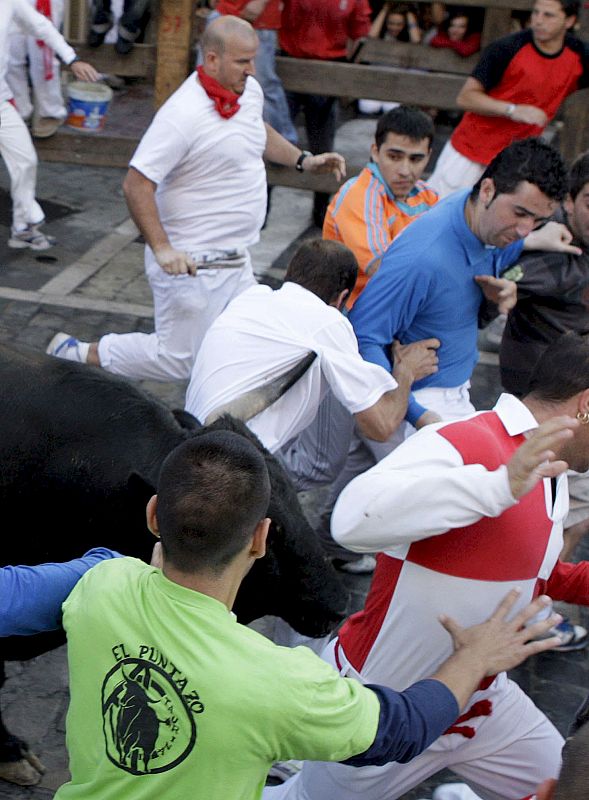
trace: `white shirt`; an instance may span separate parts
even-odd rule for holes
[[[263,155],[266,144],[266,131],[262,120],[263,92],[255,79],[248,77],[245,89],[239,101],[240,110],[229,119],[222,118],[198,81],[196,74],[192,74],[158,111],[129,164],[157,185],[156,200],[161,221],[173,247],[191,252],[215,249],[245,248],[258,240],[266,209],[266,177]]]
[[[76,58],[75,51],[70,47],[48,18],[42,15],[29,5],[28,0],[0,0],[0,102],[8,100],[12,97],[12,93],[5,80],[7,68],[9,51],[9,37],[12,26],[16,26],[20,32],[32,35],[36,38],[42,40],[57,53],[64,63],[69,64]]]
[[[318,355],[305,374],[276,402],[248,422],[248,426],[271,452],[278,450],[312,422],[328,387],[353,415],[374,405],[385,392],[396,388],[396,381],[380,366],[364,361],[358,351],[358,345],[350,323],[337,309],[328,305],[313,293],[294,283],[288,281],[277,291],[261,285],[250,288],[237,297],[217,319],[206,334],[194,365],[186,399],[186,409],[202,422],[215,409],[251,390],[263,386],[292,367],[311,351]]]

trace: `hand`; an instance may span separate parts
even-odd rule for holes
[[[546,635],[551,628],[562,621],[560,614],[550,614],[542,621],[532,622],[533,618],[551,604],[551,599],[543,594],[508,621],[508,616],[521,594],[520,589],[513,589],[508,593],[488,620],[480,624],[464,629],[454,620],[444,615],[440,616],[439,621],[451,636],[455,651],[469,648],[474,659],[484,668],[486,676],[514,668],[528,657],[553,648],[561,642],[557,636],[532,641]]]
[[[438,357],[436,351],[440,346],[440,342],[436,337],[404,345],[395,340],[392,346],[392,354],[394,367],[393,376],[400,371],[409,371],[411,383],[434,373],[438,371]]]
[[[99,80],[100,75],[91,64],[83,61],[76,61],[69,66],[76,79],[83,81],[95,82]]]
[[[555,451],[574,436],[574,431],[579,425],[578,421],[570,417],[560,416],[546,421],[533,431],[525,443],[520,446],[507,465],[507,470],[511,492],[514,498],[518,499],[532,490],[539,480],[546,477],[553,478],[568,470],[568,463],[562,460],[554,460],[556,456]]]
[[[499,313],[505,314],[515,306],[517,301],[517,284],[510,280],[503,278],[498,278],[488,275],[475,276],[475,280],[482,290],[487,300],[497,304]]]
[[[332,173],[339,182],[346,176],[346,167],[345,160],[339,153],[323,153],[321,154],[308,156],[302,161],[303,171],[315,173]]]
[[[254,22],[264,10],[266,5],[267,0],[250,0],[243,8],[240,13],[240,17],[250,22]]]
[[[418,430],[428,425],[443,421],[442,418],[436,413],[427,409],[417,420],[415,423],[415,428]]]
[[[545,127],[548,122],[548,118],[544,111],[541,109],[532,105],[520,105],[518,104],[509,118],[517,122],[524,123],[541,127]]]
[[[154,250],[155,257],[160,267],[167,273],[171,275],[178,275],[185,274],[196,275],[197,270],[195,262],[187,253],[179,251],[168,245]]]
[[[163,563],[162,546],[160,541],[155,543],[153,550],[151,558],[150,565],[159,569],[163,568]]]
[[[537,230],[530,233],[524,240],[524,248],[527,250],[543,250],[547,251],[569,253],[577,255],[582,255],[582,250],[579,248],[570,244],[572,240],[572,234],[566,226],[560,223],[550,221]]]

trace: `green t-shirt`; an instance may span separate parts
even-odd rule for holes
[[[71,700],[67,721],[67,741],[72,779],[57,792],[55,800],[161,800],[253,800],[261,795],[268,769],[273,762],[290,758],[340,761],[369,749],[376,735],[380,709],[376,695],[354,680],[345,679],[306,648],[284,649],[239,623],[221,602],[167,580],[160,571],[128,557],[102,563],[84,575],[65,603],[63,621],[68,637]]]

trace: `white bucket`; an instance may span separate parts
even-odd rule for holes
[[[70,127],[88,132],[95,132],[103,129],[107,112],[113,93],[110,87],[103,84],[78,81],[74,81],[67,86],[68,104],[68,115],[65,123]]]

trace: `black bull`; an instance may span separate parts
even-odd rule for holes
[[[93,546],[105,546],[148,561],[154,541],[145,524],[145,506],[156,487],[160,467],[166,455],[181,442],[203,432],[194,419],[183,412],[175,413],[128,382],[97,369],[53,358],[38,353],[0,345],[0,506],[5,524],[1,564],[27,564],[74,559]],[[266,614],[280,616],[303,635],[321,636],[339,624],[347,608],[348,593],[324,555],[302,511],[295,491],[283,469],[243,424],[225,416],[207,429],[231,429],[249,437],[264,452],[270,475],[272,491],[269,515],[272,519],[267,556],[256,563],[239,590],[234,610],[244,624]],[[5,660],[37,654],[60,640],[59,636],[0,639],[0,657]],[[0,721],[0,762],[2,758],[3,727]]]

